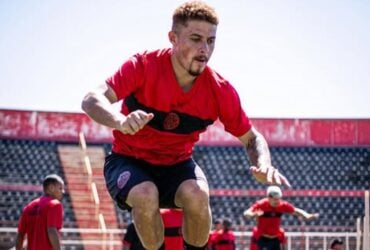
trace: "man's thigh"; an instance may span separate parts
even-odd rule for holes
[[[186,160],[171,166],[163,166],[153,165],[147,162],[122,155],[113,153],[105,158],[104,174],[106,182],[106,185],[111,196],[121,209],[130,209],[130,206],[126,202],[128,194],[133,187],[145,181],[150,181],[154,183],[158,189],[159,195],[159,206],[162,208],[177,208],[174,200],[177,191],[180,185],[185,181],[191,179],[202,181],[208,186],[206,178],[200,167],[191,159]]]
[[[130,210],[130,206],[126,202],[128,194],[133,187],[143,182],[148,181],[153,181],[149,173],[147,173],[141,165],[142,163],[130,157],[118,154],[113,153],[106,157],[104,169],[104,175],[106,183],[107,188],[111,196],[118,206],[122,209],[126,209]]]
[[[188,180],[196,180],[197,182],[201,182],[208,186],[206,178],[203,172],[199,166],[191,159],[190,159],[174,165],[165,170],[163,174],[157,179],[155,181],[159,191],[159,197],[160,207],[165,208],[179,208],[175,203],[175,197],[178,190],[182,183]]]

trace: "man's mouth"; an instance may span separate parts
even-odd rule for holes
[[[199,62],[204,63],[208,61],[208,58],[205,56],[198,56],[194,58],[195,60]]]

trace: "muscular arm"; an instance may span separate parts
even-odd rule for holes
[[[262,166],[271,165],[271,159],[269,150],[268,145],[265,139],[256,129],[252,127],[245,135],[239,138],[245,145],[249,159],[250,162],[252,166],[256,166],[258,167]]]
[[[54,227],[48,227],[47,230],[48,238],[54,250],[59,250],[61,249],[59,239],[58,232],[56,228]]]
[[[263,135],[259,133],[256,129],[252,127],[248,132],[238,139],[245,145],[248,157],[251,165],[250,169],[253,175],[259,182],[271,184],[284,184],[290,186],[288,181],[277,169],[272,166],[271,161],[270,152],[266,141]]]
[[[17,235],[16,240],[16,246],[15,244],[16,250],[22,250],[23,248],[23,244],[25,236],[25,234],[24,233],[20,233],[20,231]]]
[[[313,214],[309,213],[304,210],[299,208],[295,208],[294,215],[299,216],[305,219],[306,220],[310,220],[315,219],[319,217],[319,214],[317,213]]]
[[[261,209],[257,209],[255,210],[254,211],[253,206],[249,208],[243,212],[244,217],[249,218],[255,218],[263,215],[264,213]]]
[[[245,216],[243,217],[252,218],[257,216],[257,214],[253,212],[252,208],[248,208],[248,209],[244,211],[243,215]]]
[[[119,128],[120,122],[125,117],[121,113],[113,108],[112,103],[117,102],[117,98],[115,93],[110,87],[106,85],[102,85],[97,89],[88,93],[84,98],[82,102],[82,110],[86,112],[93,120],[100,124],[107,126],[111,128]]]
[[[119,130],[125,134],[129,134],[133,135],[140,130],[153,118],[153,114],[138,110],[131,112],[127,117],[114,108],[112,104],[118,101],[118,99],[113,89],[107,85],[102,85],[96,90],[89,92],[84,98],[82,102],[82,110],[88,114],[92,119],[98,123],[106,126],[112,128]]]

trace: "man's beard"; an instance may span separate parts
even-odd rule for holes
[[[191,65],[188,71],[188,72],[191,76],[195,76],[195,77],[200,75],[204,70],[206,68],[202,68],[192,69],[192,65]]]
[[[191,76],[195,76],[195,77],[200,75],[203,71],[204,70],[200,70],[194,71],[196,70],[189,69],[188,72]]]

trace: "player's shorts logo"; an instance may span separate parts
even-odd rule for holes
[[[180,118],[177,113],[173,112],[169,112],[171,113],[168,113],[163,122],[163,128],[167,130],[172,130],[178,127],[180,123]]]
[[[122,189],[127,183],[131,175],[129,171],[126,171],[122,172],[119,176],[117,180],[117,185],[119,189]]]

